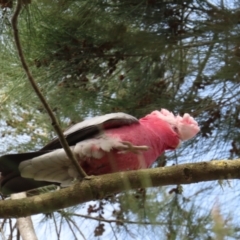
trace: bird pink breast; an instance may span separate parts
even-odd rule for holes
[[[118,128],[110,129],[105,131],[104,134],[110,137],[116,138],[122,141],[126,141],[130,142],[134,145],[145,145],[149,147],[149,150],[140,154],[135,154],[131,152],[125,153],[120,153],[116,150],[113,150],[106,154],[103,158],[99,159],[90,158],[86,159],[80,163],[88,175],[97,175],[121,171],[134,170],[145,168],[149,167],[165,150],[171,149],[175,149],[179,144],[179,139],[176,133],[172,129],[168,123],[163,120],[151,115],[147,115],[147,116],[139,120],[140,124],[133,124],[129,126],[125,126]]]

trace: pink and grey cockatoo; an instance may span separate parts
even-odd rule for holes
[[[200,131],[197,122],[188,114],[184,114],[183,117],[174,115],[164,108],[160,111],[154,111],[139,120],[132,116],[124,113],[112,113],[86,120],[75,125],[64,132],[67,141],[78,162],[88,175],[99,175],[109,173],[147,168],[166,150],[173,150],[177,148],[181,141],[187,140],[193,137]],[[10,193],[24,191],[53,183],[65,186],[70,184],[79,177],[77,171],[72,163],[67,157],[65,152],[62,148],[58,139],[56,138],[39,151],[27,153],[5,155],[0,158],[1,186],[2,193]]]

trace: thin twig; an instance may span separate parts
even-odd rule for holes
[[[83,233],[77,225],[71,218],[72,217],[66,216],[68,217],[65,217],[68,221],[72,223],[78,231],[83,238],[85,240],[86,240],[86,239]]]
[[[57,240],[60,240],[60,232],[58,230],[57,221],[56,221],[54,213],[53,214],[53,219],[56,235],[57,233]]]
[[[118,239],[114,229],[112,225],[112,223],[110,223],[110,226],[114,236],[116,240]]]
[[[10,224],[9,222],[10,228],[10,233],[8,239],[8,240],[12,240],[13,238],[13,231],[16,229],[18,232],[17,227],[17,223],[16,221],[14,225],[12,228],[11,222],[11,218],[10,220]]]
[[[4,224],[5,224],[7,219],[5,219],[7,218],[3,219],[2,223],[1,221],[0,231],[3,231]]]
[[[80,217],[97,221],[109,223],[109,224],[114,223],[124,226],[122,225],[127,224],[146,225],[166,225],[169,223],[161,222],[148,222],[136,221],[132,221],[121,219],[123,220],[117,219],[106,219],[102,217],[94,217],[87,215],[80,214],[74,213],[69,213],[69,215],[73,216]],[[58,212],[60,212],[59,210]]]
[[[17,24],[18,22],[18,17],[22,7],[22,0],[18,0],[17,3],[16,9],[11,20],[13,29],[14,38],[19,56],[23,67],[25,71],[29,81],[33,88],[35,92],[39,98],[48,114],[52,122],[52,125],[55,131],[58,136],[60,142],[66,153],[68,157],[72,162],[78,171],[82,179],[88,175],[85,172],[81,167],[74,156],[74,155],[70,149],[66,140],[64,136],[57,120],[53,112],[47,102],[36,83],[30,71],[25,59],[20,41]]]
[[[66,217],[65,218],[65,219],[73,235],[75,239],[76,240],[78,239],[76,235],[72,226],[71,225],[70,219]],[[83,235],[84,240],[86,240],[86,239]]]

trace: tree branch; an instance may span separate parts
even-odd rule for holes
[[[34,228],[32,220],[30,216],[26,217],[22,217],[17,219],[17,227],[23,240],[36,240],[38,239]],[[21,199],[26,197],[27,196],[25,192],[20,193],[12,194],[11,197],[13,199]]]
[[[122,192],[127,190],[145,187],[151,187],[181,184],[188,184],[208,181],[230,179],[240,179],[240,159],[235,160],[222,160],[179,165],[160,168],[123,172],[93,177],[89,179],[86,179],[67,188],[57,191],[19,200],[10,200],[0,201],[0,218],[21,217],[41,213],[47,213],[93,200],[102,199],[112,194]]]
[[[146,222],[140,221],[132,221],[124,219],[106,219],[102,217],[93,217],[89,215],[80,214],[74,213],[68,213],[69,216],[81,217],[82,218],[94,220],[100,222],[113,223],[115,223],[121,225],[128,224],[145,225],[158,225],[160,226],[165,225],[169,225],[169,222],[162,222],[164,221],[159,222],[145,221]]]
[[[85,172],[78,163],[78,162],[70,149],[66,140],[64,136],[57,120],[53,112],[47,102],[36,83],[30,71],[25,59],[19,37],[17,23],[18,25],[18,17],[20,13],[22,6],[22,0],[18,0],[17,3],[16,9],[14,13],[11,21],[13,30],[14,38],[19,56],[21,62],[29,81],[33,88],[36,94],[39,98],[48,114],[52,122],[52,125],[55,131],[58,136],[60,142],[66,153],[68,157],[73,163],[79,173],[81,178],[83,178],[87,176]]]

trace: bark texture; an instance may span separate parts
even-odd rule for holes
[[[27,216],[40,213],[47,213],[75,205],[93,200],[101,199],[111,194],[122,192],[130,189],[134,189],[142,187],[151,187],[181,184],[188,184],[208,181],[230,179],[240,179],[240,159],[235,160],[219,160],[213,161],[179,165],[160,168],[132,171],[88,177],[82,181],[78,182],[67,188],[57,191],[23,199],[0,201],[0,218],[21,217]]]

